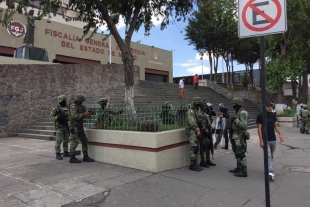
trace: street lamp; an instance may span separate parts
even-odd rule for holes
[[[173,60],[173,52],[176,50],[172,49],[171,48],[172,56],[172,64],[171,68],[172,68],[171,75],[173,78],[173,65],[174,67]],[[168,80],[168,82],[169,82],[169,81]]]
[[[202,79],[200,80],[203,80],[203,53],[201,51],[200,56],[201,56],[200,60],[202,60]]]

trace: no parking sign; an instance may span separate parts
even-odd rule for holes
[[[238,21],[239,29],[239,37],[241,38],[255,36],[261,36],[269,34],[283,33],[287,30],[286,11],[286,0],[239,0],[238,5],[239,23]]]

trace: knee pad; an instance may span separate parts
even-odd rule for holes
[[[192,152],[195,154],[197,154],[199,151],[199,147],[198,146],[195,146],[191,147]]]
[[[240,162],[242,166],[247,166],[247,158],[245,157],[243,157],[243,160],[242,158]]]

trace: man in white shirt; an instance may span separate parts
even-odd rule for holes
[[[184,80],[186,79],[182,78],[179,82],[180,97],[182,99],[184,99],[184,91],[185,93],[184,86]]]

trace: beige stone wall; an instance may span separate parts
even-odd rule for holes
[[[5,64],[16,64],[14,65],[19,64],[45,64],[50,65],[50,64],[54,65],[58,65],[58,63],[54,63],[48,62],[38,61],[25,59],[21,59],[8,57],[0,56],[0,65]]]
[[[69,99],[79,92],[85,96],[103,96],[107,90],[114,87],[124,85],[124,70],[122,65],[115,65],[1,65],[0,70],[0,137],[10,136],[14,135],[24,129],[46,116],[57,103],[57,97],[63,93]],[[137,73],[135,73],[135,83],[138,84],[139,78]]]
[[[101,34],[95,34],[89,42],[85,39],[79,43],[78,39],[83,35],[83,30],[80,28],[56,22],[47,23],[46,19],[34,22],[36,26],[35,33],[35,47],[45,48],[48,52],[50,61],[56,58],[56,55],[60,55],[86,59],[99,61],[103,64],[107,64],[109,61],[109,38]],[[140,76],[141,80],[145,80],[145,68],[164,71],[169,71],[169,82],[172,82],[173,77],[172,70],[172,52],[154,47],[132,42],[131,45],[135,59],[134,65],[138,65],[140,68]],[[22,39],[16,39],[9,35],[6,28],[1,26],[0,29],[0,46],[4,46],[16,48],[24,45]],[[113,37],[111,38],[112,52],[112,63],[122,64],[120,51]],[[14,14],[13,19],[26,25],[26,16],[24,15]],[[158,58],[154,58],[154,53],[158,53]]]

